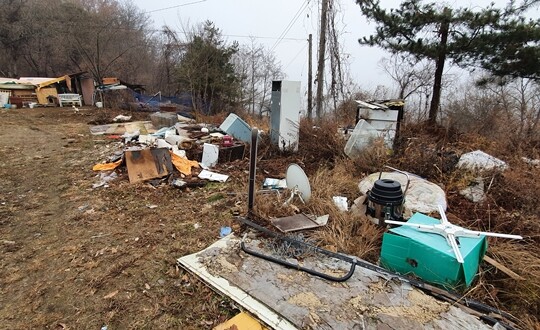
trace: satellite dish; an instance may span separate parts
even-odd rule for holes
[[[310,199],[311,195],[311,189],[310,185],[309,180],[305,173],[299,165],[295,164],[291,164],[288,168],[286,174],[286,180],[287,188],[292,191],[291,197],[287,200],[286,205],[293,199],[295,195],[299,197],[304,203]]]

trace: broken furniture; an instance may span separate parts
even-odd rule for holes
[[[374,102],[357,101],[357,111],[356,120],[357,124],[362,118],[366,121],[375,129],[376,129],[380,136],[384,137],[385,145],[391,148],[398,129],[398,124],[402,116],[403,105],[397,107]],[[403,101],[399,101],[403,104]]]
[[[75,105],[82,106],[82,102],[81,95],[77,94],[66,93],[64,94],[58,94],[58,102],[60,107],[62,107],[67,104],[71,105]]]

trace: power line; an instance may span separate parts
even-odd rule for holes
[[[267,36],[242,35],[234,34],[221,34],[221,36],[239,38],[247,38],[264,39],[277,40],[282,39],[280,40],[297,41],[305,41],[305,38],[283,38]],[[147,31],[156,32],[160,32],[164,30],[162,29],[147,29]],[[172,32],[183,34],[188,34],[188,32],[176,30],[172,30]]]
[[[307,42],[293,58],[283,69],[284,70],[288,68],[298,57],[306,48],[308,46]]]
[[[223,34],[222,32],[221,36],[227,37],[240,38],[247,38],[264,39],[277,40],[282,39],[280,40],[297,41],[305,41],[305,38],[292,38],[294,37],[287,38],[283,38],[268,36],[245,35],[233,34]],[[144,32],[162,32],[165,30],[162,28],[151,28],[129,27],[115,27],[115,30],[127,31]],[[178,30],[171,30],[171,32],[182,34],[188,34],[189,32]],[[95,24],[96,25],[87,25],[87,27],[94,28],[102,28],[103,26]],[[78,25],[72,22],[68,22],[65,24],[73,27],[77,27]]]
[[[168,7],[164,8],[157,9],[148,11],[146,11],[146,13],[150,13],[172,9],[181,7],[195,4],[205,2],[208,0],[199,0],[201,1],[196,1],[182,4]]]
[[[292,19],[280,35],[279,39],[275,42],[270,51],[273,51],[279,44],[290,30],[294,24],[298,19],[309,3],[310,0],[305,0],[304,2],[296,13],[293,17]]]

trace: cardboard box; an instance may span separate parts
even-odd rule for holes
[[[470,286],[477,273],[479,264],[483,258],[487,249],[487,242],[484,236],[477,238],[458,237],[460,244],[460,251],[464,260],[463,264],[459,263],[456,259],[453,251],[443,236],[437,234],[422,232],[414,228],[403,226],[389,229],[389,233],[384,233],[380,259],[380,265],[390,270],[402,274],[415,275],[427,282],[442,286],[451,290],[459,290]],[[441,223],[441,221],[416,212],[407,222],[428,225]]]

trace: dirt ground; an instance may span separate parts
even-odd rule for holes
[[[97,119],[96,110],[82,110],[77,114],[70,108],[40,108],[0,111],[0,269],[0,329],[99,329],[105,325],[110,329],[160,329],[164,328],[203,329],[211,328],[235,314],[235,307],[230,301],[215,294],[193,277],[176,267],[176,258],[201,250],[219,238],[220,227],[233,224],[231,209],[242,196],[227,194],[246,177],[232,177],[230,182],[193,190],[179,190],[167,185],[155,188],[147,184],[129,184],[125,170],[111,187],[92,189],[92,184],[97,182],[92,166],[114,152],[113,141],[104,137],[90,135],[88,123]],[[226,165],[240,175],[247,174],[248,164]]]

